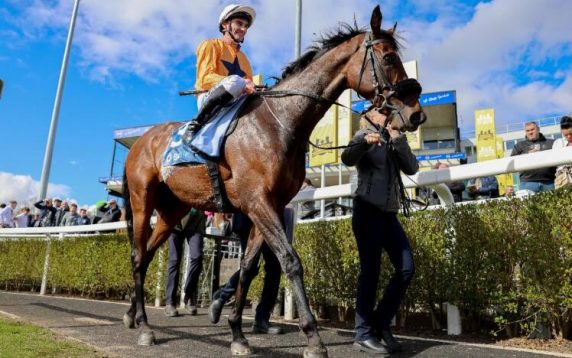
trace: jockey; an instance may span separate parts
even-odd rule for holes
[[[198,95],[198,101],[199,115],[189,123],[189,130],[194,134],[201,127],[207,117],[217,109],[244,93],[249,94],[255,92],[255,86],[252,80],[252,70],[246,55],[239,50],[248,30],[255,18],[255,11],[252,7],[238,4],[232,4],[225,7],[219,17],[219,31],[223,34],[222,38],[210,39],[201,43],[197,51],[196,90],[208,90],[208,92]]]

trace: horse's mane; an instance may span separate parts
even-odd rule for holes
[[[322,35],[320,39],[316,40],[299,58],[293,61],[284,68],[281,80],[288,78],[290,76],[300,72],[306,68],[311,63],[319,58],[331,49],[348,40],[357,35],[365,33],[365,29],[358,28],[357,24],[351,25],[344,23],[340,23],[337,28]],[[401,45],[396,37],[391,32],[381,29],[381,38],[392,45],[396,51],[399,51]]]

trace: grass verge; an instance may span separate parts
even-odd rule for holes
[[[98,352],[91,348],[76,342],[65,340],[47,329],[42,328],[25,323],[5,319],[0,316],[0,356],[4,358],[22,358],[51,357],[62,358],[66,357],[89,358],[98,358],[107,356]]]

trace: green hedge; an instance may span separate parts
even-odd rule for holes
[[[528,334],[538,320],[546,322],[556,335],[572,339],[572,191],[561,189],[522,200],[491,201],[478,205],[460,205],[452,208],[416,212],[411,219],[400,218],[411,241],[415,257],[416,273],[399,314],[402,325],[412,313],[429,313],[435,329],[444,325],[444,304],[448,301],[461,307],[464,331],[489,330],[488,322],[496,322],[496,331],[504,330],[509,336]],[[355,291],[359,262],[350,220],[337,220],[297,225],[295,247],[303,262],[305,286],[312,306],[338,306],[341,319],[355,307]],[[62,240],[53,240],[50,249],[49,286],[65,292],[93,297],[124,297],[133,286],[130,267],[130,245],[124,234]],[[42,277],[46,245],[44,240],[23,239],[0,241],[0,288],[38,290]],[[159,271],[156,257],[149,270],[146,285],[148,300],[153,300],[158,279],[164,287],[166,270]],[[380,293],[390,274],[390,262],[383,256]],[[254,299],[260,294],[262,272],[252,285],[249,296]],[[162,254],[166,256],[166,245]]]
[[[473,331],[487,327],[486,322],[494,320],[499,331],[504,330],[510,336],[530,333],[536,320],[544,320],[556,335],[572,339],[572,190],[558,190],[540,194],[525,200],[491,201],[478,205],[461,205],[448,209],[429,210],[415,213],[411,219],[401,218],[403,226],[411,241],[415,257],[416,273],[400,312],[401,322],[411,313],[421,311],[430,313],[434,329],[443,324],[445,301],[459,305],[462,313],[464,330]],[[298,225],[295,246],[303,262],[305,270],[305,283],[311,303],[326,305],[333,300],[340,306],[353,308],[358,267],[357,251],[349,219]],[[382,283],[386,283],[390,274],[391,265],[384,255],[381,277]]]

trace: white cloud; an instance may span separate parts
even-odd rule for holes
[[[391,26],[395,19],[400,19],[398,28],[406,38],[404,60],[419,59],[421,83],[426,91],[457,90],[459,113],[465,127],[472,127],[474,109],[494,106],[498,122],[512,122],[545,114],[570,111],[570,85],[572,78],[570,64],[552,73],[541,70],[544,62],[572,55],[572,34],[569,30],[569,15],[572,11],[572,0],[527,1],[515,0],[495,0],[473,6],[445,0],[411,0],[405,10],[398,0],[382,2],[385,28]],[[110,1],[82,0],[74,41],[79,50],[82,65],[91,78],[113,84],[117,74],[132,74],[149,81],[158,81],[173,75],[172,67],[192,57],[199,42],[206,38],[219,36],[217,29],[218,13],[228,2],[175,0],[164,2],[152,0],[124,0]],[[246,4],[254,4],[258,14],[254,25],[249,32],[245,46],[255,70],[267,76],[279,75],[284,65],[294,57],[294,38],[295,1],[262,1],[246,0]],[[378,2],[371,0],[315,0],[303,2],[303,47],[323,31],[333,28],[340,21],[353,23],[354,12],[360,26],[367,26],[373,6]],[[53,35],[55,27],[59,36],[65,36],[74,0],[55,0],[47,3],[35,0],[23,12],[22,25],[26,25],[28,36]]]
[[[570,64],[552,73],[545,72],[540,76],[537,68],[547,61],[554,60],[566,55],[572,56],[572,34],[569,30],[569,15],[572,11],[572,2],[563,0],[539,1],[498,0],[488,3],[482,3],[477,6],[473,17],[467,23],[452,25],[452,20],[445,15],[431,22],[411,21],[410,45],[406,55],[419,60],[421,80],[425,89],[430,91],[456,89],[458,96],[458,109],[466,127],[473,127],[473,113],[476,108],[495,107],[498,123],[514,122],[544,116],[549,113],[569,112],[572,108],[570,85],[572,78]]]
[[[40,182],[35,180],[30,175],[21,175],[5,172],[0,172],[0,203],[6,203],[12,200],[18,201],[19,205],[31,205],[35,201],[39,200],[38,198],[40,190]],[[47,197],[54,197],[56,196],[65,199],[69,197],[71,190],[68,186],[60,184],[49,183]]]

